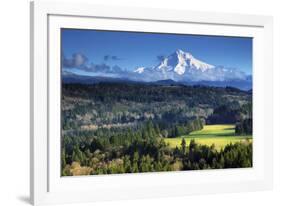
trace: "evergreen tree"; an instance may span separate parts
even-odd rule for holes
[[[182,138],[181,147],[182,154],[185,155],[186,151],[186,142],[184,138]]]
[[[133,163],[132,168],[132,172],[135,173],[136,173],[140,170],[138,168],[139,154],[138,152],[134,152],[133,156],[133,160],[132,161]]]

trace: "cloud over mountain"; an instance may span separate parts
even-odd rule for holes
[[[88,60],[88,59],[84,54],[80,53],[74,53],[71,58],[66,58],[63,54],[62,59],[63,67],[68,68],[78,68],[84,65],[85,65],[85,64]]]
[[[66,58],[63,54],[62,57],[62,64],[64,71],[65,69],[70,70],[75,69],[94,74],[104,75],[109,74],[113,75],[118,76],[123,73],[123,72],[122,68],[116,65],[112,66],[109,65],[105,63],[96,64],[92,62],[89,62],[88,57],[82,53],[74,53],[70,58]],[[116,56],[110,56],[106,55],[105,57],[109,59],[115,60],[119,60],[120,58]]]

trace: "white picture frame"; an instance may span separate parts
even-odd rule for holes
[[[224,192],[239,192],[271,189],[273,181],[272,163],[273,155],[273,100],[272,17],[264,16],[202,12],[180,11],[171,10],[118,7],[113,7],[81,3],[74,3],[43,1],[36,1],[31,3],[31,129],[31,180],[30,184],[31,192],[31,201],[35,205],[54,203],[88,202],[93,201],[128,199],[141,198],[175,196],[195,194],[206,194]],[[187,33],[238,36],[249,36],[254,38],[253,58],[254,62],[253,89],[254,141],[253,145],[254,155],[254,167],[249,169],[237,169],[176,172],[93,176],[81,177],[60,177],[60,136],[59,102],[60,98],[60,43],[59,32],[60,28],[82,28],[86,29],[97,28],[111,30],[172,32],[166,29],[173,28],[173,33]]]

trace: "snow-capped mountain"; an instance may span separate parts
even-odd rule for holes
[[[176,50],[175,52],[165,58],[157,65],[153,67],[140,67],[134,70],[135,75],[134,79],[142,78],[143,81],[154,81],[166,79],[171,79],[175,81],[190,81],[194,82],[199,81],[219,81],[240,80],[244,80],[247,78],[246,74],[239,70],[234,68],[226,68],[222,66],[215,66],[204,62],[194,57],[191,53],[185,52],[181,50]]]
[[[145,68],[146,67],[138,67],[138,68],[134,70],[134,72],[140,74],[144,72]]]
[[[243,72],[235,68],[230,68],[222,66],[216,66],[205,62],[196,58],[190,53],[178,49],[176,51],[162,59],[158,64],[150,67],[145,67],[141,66],[134,69],[136,70],[125,70],[116,65],[112,67],[105,64],[99,65],[95,65],[91,67],[87,67],[84,69],[88,75],[78,78],[76,74],[66,70],[61,75],[69,82],[76,80],[88,82],[97,82],[104,81],[104,78],[109,78],[109,82],[114,78],[120,81],[147,82],[145,83],[163,81],[168,80],[183,84],[200,84],[214,86],[232,86],[247,90],[252,88],[252,75],[247,75]],[[90,81],[87,77],[90,77]]]
[[[206,63],[195,58],[189,53],[185,52],[181,50],[177,50],[177,51],[165,58],[160,63],[155,69],[162,72],[173,71],[177,73],[178,75],[182,75],[185,73],[186,69],[194,69],[199,70],[203,72],[209,69],[215,68],[213,67],[215,66]]]

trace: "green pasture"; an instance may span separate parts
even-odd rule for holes
[[[235,135],[235,125],[205,125],[203,129],[199,131],[195,131],[189,134],[189,135],[173,138],[165,138],[165,140],[171,147],[175,148],[176,146],[180,147],[181,146],[182,138],[185,138],[187,145],[189,145],[191,139],[194,139],[196,143],[203,145],[207,145],[210,146],[214,144],[216,149],[219,150],[222,148],[224,148],[227,144],[239,142],[246,142],[244,143],[252,142],[252,135]]]

